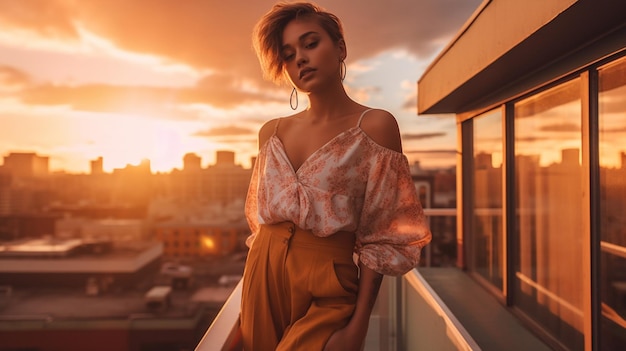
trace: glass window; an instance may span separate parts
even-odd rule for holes
[[[626,57],[599,69],[599,150],[600,172],[600,234],[601,242],[600,265],[600,284],[601,312],[600,338],[601,350],[613,350],[622,349],[626,342],[626,176]]]
[[[581,90],[580,77],[527,98],[515,104],[515,146],[515,252],[514,303],[531,319],[569,349],[580,350],[584,349],[583,328],[583,282],[581,278],[583,248],[582,241],[587,235],[583,230],[582,221],[583,216],[581,202],[583,196],[580,159],[581,137]]]
[[[470,269],[484,278],[500,290],[503,291],[503,261],[504,255],[502,189],[503,170],[502,165],[503,146],[502,123],[503,118],[500,108],[477,117],[473,119],[473,209],[471,237],[471,247],[469,265]]]

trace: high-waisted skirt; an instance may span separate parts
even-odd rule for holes
[[[304,230],[289,222],[272,225],[262,225],[249,252],[244,271],[240,321],[244,351],[292,350],[321,351],[333,332],[345,326],[354,312],[358,287],[358,268],[353,262],[354,234],[341,232],[326,238],[315,237],[310,231]]]

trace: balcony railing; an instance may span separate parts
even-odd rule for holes
[[[371,316],[369,329],[365,342],[365,351],[441,350],[479,350],[481,349],[420,274],[418,270],[414,269],[402,277],[385,279],[379,295],[378,301]],[[241,280],[230,296],[196,348],[195,351],[208,351],[225,350],[234,334],[241,301]],[[427,217],[442,216],[456,217],[456,209],[425,209]],[[425,260],[430,259],[428,249],[425,253]]]
[[[198,351],[209,351],[226,350],[225,345],[229,345],[231,340],[235,336],[241,300],[242,280],[240,280],[214,320],[198,345],[195,350]]]

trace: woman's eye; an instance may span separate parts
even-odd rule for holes
[[[283,55],[283,60],[285,61],[289,61],[296,55],[292,54],[285,54],[287,55]]]
[[[305,47],[308,49],[310,49],[316,47],[318,43],[318,41],[313,41],[315,42],[312,42],[306,45]]]

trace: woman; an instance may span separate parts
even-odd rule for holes
[[[247,242],[250,249],[244,273],[240,326],[244,350],[360,350],[367,331],[369,319],[383,276],[404,274],[418,264],[421,248],[429,242],[431,237],[409,173],[408,161],[402,153],[399,130],[395,118],[386,111],[368,108],[352,100],[343,88],[347,50],[339,18],[310,3],[280,3],[264,16],[255,28],[255,48],[266,75],[274,81],[285,79],[293,86],[292,94],[305,94],[309,101],[307,109],[294,115],[269,121],[259,131],[259,154],[255,164],[246,203],[246,214],[252,233]]]

